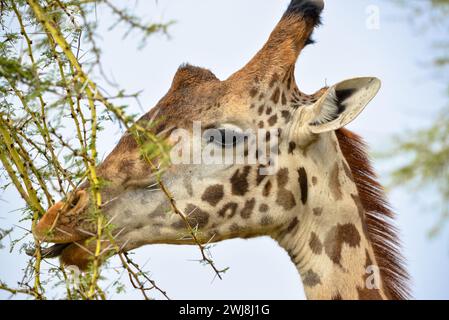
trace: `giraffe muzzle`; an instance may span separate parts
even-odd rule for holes
[[[78,224],[81,215],[83,214],[89,203],[89,196],[87,192],[83,190],[79,190],[69,197],[67,202],[62,201],[57,203],[50,208],[39,221],[33,231],[34,236],[41,242],[48,242],[60,244],[70,243],[86,239],[88,238],[88,234],[79,229]]]

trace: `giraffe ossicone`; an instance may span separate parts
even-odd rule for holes
[[[382,187],[377,183],[361,139],[343,127],[355,119],[380,89],[380,80],[371,77],[350,79],[308,95],[298,89],[295,79],[295,64],[302,49],[309,43],[313,31],[319,23],[324,2],[316,0],[293,0],[264,46],[247,65],[222,82],[209,70],[188,65],[180,66],[168,92],[157,105],[138,121],[143,124],[160,119],[151,129],[155,135],[170,132],[168,140],[180,161],[175,161],[164,171],[162,182],[174,197],[177,206],[187,215],[189,223],[198,229],[200,241],[219,241],[234,238],[272,237],[287,251],[302,277],[307,297],[311,299],[398,299],[408,297],[407,279],[393,229],[388,225],[392,214],[387,205]],[[131,135],[125,134],[115,148],[98,167],[98,175],[108,183],[100,190],[104,204],[101,211],[114,223],[114,239],[124,252],[150,244],[194,244],[183,236],[186,227],[180,216],[172,212],[170,203],[165,194],[156,188],[151,168],[141,156],[139,146]],[[67,205],[56,203],[40,221],[35,231],[36,237],[58,245],[47,251],[51,257],[59,256],[64,264],[86,268],[92,258],[89,239],[96,232],[95,225],[89,224],[89,187],[87,183],[74,192],[77,196]],[[264,171],[274,163],[273,170]],[[201,134],[195,135],[195,125]],[[228,152],[231,156],[222,158]]]

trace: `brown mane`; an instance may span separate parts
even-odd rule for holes
[[[404,266],[404,259],[400,252],[400,245],[397,234],[397,230],[391,222],[395,215],[386,199],[384,189],[378,181],[367,153],[367,146],[361,137],[345,129],[340,129],[336,133],[342,151],[351,169],[359,194],[362,203],[365,210],[365,220],[370,239],[373,245],[374,251],[381,273],[383,279],[383,283],[390,298],[398,300],[410,298],[409,288],[408,286],[409,276]]]

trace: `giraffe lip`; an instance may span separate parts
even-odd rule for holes
[[[41,254],[42,258],[49,259],[59,257],[66,248],[72,244],[73,243],[67,243],[63,244],[55,244],[49,247],[45,248],[41,248]],[[26,250],[26,254],[29,256],[35,257],[36,255],[36,250],[34,247]]]

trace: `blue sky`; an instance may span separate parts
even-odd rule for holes
[[[346,0],[327,2],[322,26],[315,32],[316,45],[307,48],[300,57],[295,74],[302,91],[313,92],[325,85],[356,76],[376,76],[382,80],[383,86],[378,96],[350,127],[364,137],[375,151],[385,150],[392,136],[428,124],[444,104],[444,86],[424,65],[432,55],[432,49],[423,34],[418,34],[409,24],[405,12],[385,1]],[[156,104],[167,90],[178,66],[184,62],[209,68],[222,80],[245,64],[263,44],[285,9],[289,1],[269,0],[195,0],[163,0],[159,1],[142,1],[136,8],[141,16],[158,21],[176,20],[176,24],[170,27],[170,40],[163,36],[154,36],[142,50],[138,49],[138,37],[121,38],[120,27],[112,32],[106,32],[111,20],[110,14],[102,10],[97,13],[101,28],[105,30],[101,42],[105,69],[128,93],[144,89],[141,100],[146,111]],[[273,240],[262,238],[250,240],[233,240],[216,245],[212,252],[218,266],[231,268],[222,281],[213,279],[213,273],[207,268],[194,261],[199,258],[198,249],[193,247],[149,246],[135,251],[135,259],[151,271],[153,278],[175,299],[303,299],[304,295],[298,274],[284,251]],[[401,232],[404,249],[412,279],[413,296],[422,299],[449,299],[449,294],[449,249],[447,233],[433,240],[428,239],[427,233],[439,218],[426,200],[432,197],[432,190],[411,190],[405,189],[389,192],[390,200],[398,215],[397,224]],[[0,250],[0,278],[13,285],[18,278],[26,260],[23,255]],[[20,198],[10,189],[0,197],[5,201],[0,202],[0,227],[7,227],[17,222],[17,213],[11,211],[21,206]],[[119,139],[121,133],[115,128],[108,128],[101,137],[100,154],[107,154]],[[367,29],[367,7],[377,5],[380,15],[380,30]],[[384,183],[388,181],[388,169],[392,161],[376,160],[375,164]],[[139,294],[130,289],[124,298],[139,298]],[[142,113],[137,104],[131,106],[131,112]],[[0,298],[8,297],[0,291]]]

